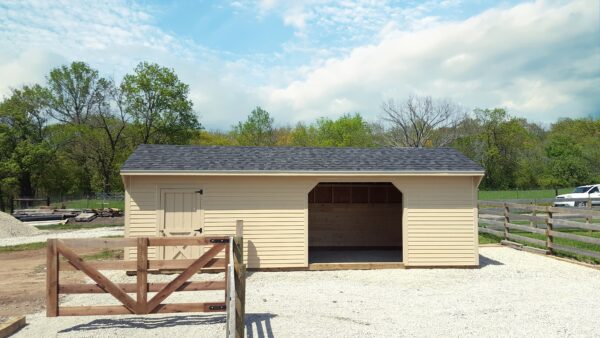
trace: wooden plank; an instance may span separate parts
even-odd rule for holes
[[[224,245],[215,245],[206,252],[177,277],[169,283],[148,302],[148,312],[154,312],[160,303],[165,300],[168,296],[180,287],[194,274],[207,263],[217,254],[224,249]]]
[[[137,305],[137,314],[143,314],[147,313],[147,304],[148,282],[147,278],[148,268],[148,238],[138,238],[137,245],[137,299],[136,297]]]
[[[107,293],[97,284],[62,284],[59,288],[59,294],[92,294]],[[225,290],[225,281],[206,281],[204,282],[187,282],[177,289],[178,292],[193,291],[218,290]],[[124,284],[117,284],[117,286],[127,293],[137,293],[137,284],[129,283]],[[148,283],[148,292],[158,292],[166,287],[167,283]]]
[[[489,224],[491,225],[495,225],[500,227],[504,227],[505,222],[503,221],[499,221],[488,219],[483,218],[479,218],[479,223]]]
[[[564,213],[571,214],[575,213],[580,215],[593,217],[596,218],[600,218],[600,210],[595,210],[579,208],[554,207],[547,207],[548,212],[560,213]]]
[[[523,244],[505,240],[502,240],[500,244],[505,245],[515,249],[518,250],[526,251],[541,254],[548,254],[548,251],[545,249],[541,249],[524,245]]]
[[[234,265],[233,258],[234,260],[233,248],[235,241],[231,240],[233,241],[227,246],[230,252],[228,256],[228,264],[226,268],[228,272],[228,277],[226,280],[227,287],[226,292],[227,312],[226,315],[226,336],[229,338],[234,338],[236,330],[235,325],[236,325],[235,318],[235,304],[237,297],[235,296],[234,271]]]
[[[592,237],[573,234],[550,230],[550,234],[555,237],[564,238],[582,242],[593,244],[600,245],[600,238],[596,238]]]
[[[190,266],[197,259],[183,259],[179,260],[175,259],[176,260],[152,260],[148,261],[148,270],[183,270]],[[86,263],[90,266],[98,270],[125,270],[132,271],[137,269],[137,261],[87,261]],[[213,258],[206,264],[204,268],[221,268],[225,266],[225,259],[221,258]],[[79,270],[66,261],[59,261],[59,271],[75,271]]]
[[[516,229],[529,232],[531,233],[535,233],[539,234],[546,235],[546,230],[542,229],[535,228],[527,225],[522,225],[510,223],[507,223],[506,226],[511,229]]]
[[[5,321],[0,320],[0,338],[5,338],[9,337],[18,331],[26,325],[26,320],[25,316],[19,316],[17,317],[10,317]]]
[[[47,272],[46,279],[46,317],[56,317],[58,314],[58,309],[59,305],[58,300],[59,276],[58,263],[58,253],[56,245],[56,239],[47,239],[47,261],[46,268]]]
[[[511,233],[508,233],[507,236],[510,239],[526,242],[542,246],[546,246],[546,241],[527,237],[526,236],[522,236]]]
[[[543,223],[546,221],[547,217],[530,215],[523,214],[519,214],[512,213],[511,212],[510,217],[512,220],[526,220],[538,222]]]
[[[235,311],[236,313],[236,338],[244,338],[245,320],[245,292],[246,270],[246,265],[242,265],[240,269],[240,274],[234,278],[236,281],[236,307]]]
[[[491,234],[499,237],[503,237],[504,236],[504,232],[487,228],[482,227],[478,227],[479,232],[481,232]]]
[[[149,246],[172,246],[195,245],[211,245],[216,244],[210,241],[225,241],[222,243],[225,243],[230,239],[226,236],[198,236],[194,237],[157,237],[149,238]]]
[[[124,306],[114,305],[116,306],[84,306],[62,307],[59,312],[59,316],[77,316],[100,315],[126,315],[132,313]],[[165,304],[161,304],[155,309],[155,313],[171,313],[194,312],[223,312],[225,304],[221,302],[209,302],[207,303],[187,303]]]
[[[85,262],[70,249],[59,240],[57,240],[56,245],[58,252],[64,256],[78,269],[82,271],[98,284],[102,288],[114,296],[118,300],[124,304],[132,313],[136,313],[136,302],[127,294],[97,270]]]
[[[61,239],[62,242],[67,246],[72,249],[117,249],[127,247],[137,247],[137,238],[111,238],[107,239],[95,238],[78,238],[76,239]]]
[[[600,224],[585,223],[560,219],[553,218],[551,221],[552,224],[555,225],[567,226],[572,227],[585,229],[589,230],[593,230],[600,231]]]
[[[598,252],[587,250],[572,247],[568,246],[564,246],[552,243],[552,248],[556,250],[559,250],[575,254],[591,257],[598,259],[600,259],[600,252]]]

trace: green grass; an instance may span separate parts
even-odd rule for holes
[[[4,246],[0,247],[0,253],[13,252],[31,250],[36,250],[41,249],[46,247],[47,242],[38,242],[34,243],[29,243],[10,246]],[[113,257],[117,253],[113,253],[120,251],[121,253],[121,259],[123,250],[104,250],[107,251],[115,251],[112,253],[100,253],[89,256],[89,257],[95,257],[95,255],[99,255],[100,259],[104,256],[108,256]],[[123,238],[123,236],[104,236],[100,238]],[[88,257],[87,255],[83,257]],[[94,259],[96,258],[89,258]]]
[[[31,250],[36,250],[41,249],[46,247],[46,242],[38,242],[36,243],[30,243],[11,246],[6,246],[0,247],[0,253],[9,252],[13,252]]]
[[[35,227],[41,230],[69,230],[86,229],[90,229],[108,227],[116,227],[123,226],[123,224],[100,224],[80,223],[72,224],[66,223],[68,224],[56,224],[44,226],[37,226]]]
[[[600,245],[581,242],[574,240],[554,237],[554,243],[559,245],[572,247],[600,253]],[[595,258],[580,255],[558,250],[554,250],[554,254],[558,256],[570,258],[585,262],[596,264],[600,264],[600,260]],[[600,238],[600,232],[596,232],[583,230],[560,229],[560,232],[563,232],[577,235],[598,238]],[[483,234],[479,234],[479,244],[499,243],[503,238],[489,234]],[[544,235],[515,230],[511,230],[510,232],[517,235],[542,240],[547,239]],[[533,247],[545,249],[544,247],[529,243],[521,242],[517,240],[510,240],[512,241]]]
[[[555,197],[555,193],[553,189],[548,189],[544,190],[509,190],[487,191],[479,191],[479,200],[492,200],[515,199],[540,199],[553,198]],[[564,188],[558,190],[558,194],[565,194],[571,192],[574,188]]]
[[[112,208],[116,208],[122,210],[124,209],[124,201],[106,200],[104,202],[100,199],[82,199],[78,200],[73,200],[60,202],[50,203],[55,208],[60,208],[64,205],[65,208],[76,209],[89,209]]]
[[[85,260],[112,260],[123,259],[124,250],[123,249],[111,250],[106,249],[99,252],[92,254],[81,256]]]

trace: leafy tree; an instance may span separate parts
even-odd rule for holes
[[[21,89],[13,90],[11,95],[0,104],[0,146],[2,150],[0,170],[2,177],[1,183],[3,191],[18,187],[18,193],[22,196],[35,196],[35,186],[43,186],[47,166],[52,165],[52,149],[46,140],[45,129],[47,120],[43,103],[45,94],[42,87],[36,85],[31,87],[26,86]]]
[[[64,65],[52,70],[47,78],[49,95],[47,97],[47,104],[51,116],[55,119],[63,123],[73,124],[78,125],[87,123],[89,118],[94,112],[103,99],[103,93],[110,85],[108,81],[100,77],[98,71],[93,69],[84,62],[73,62],[68,66]]]
[[[524,145],[532,143],[532,136],[529,131],[525,120],[512,117],[503,109],[494,109],[475,110],[476,119],[464,123],[471,124],[475,134],[464,136],[454,142],[454,146],[479,163],[485,168],[486,174],[482,182],[482,188],[492,189],[508,189],[515,188],[520,167],[520,160],[524,158]],[[527,185],[529,183],[521,182],[521,184]]]
[[[124,77],[121,87],[127,107],[127,112],[132,116],[135,128],[139,136],[139,142],[144,144],[151,143],[167,143],[184,144],[189,143],[201,126],[192,108],[192,103],[189,97],[189,86],[181,81],[172,69],[145,62],[141,62],[135,69],[134,74],[129,74]]]
[[[592,119],[563,119],[553,124],[545,143],[546,161],[546,169],[543,175],[541,183],[544,186],[556,188],[590,183],[593,181],[600,180],[600,168],[597,167],[600,162],[600,120],[595,121]]]
[[[374,139],[373,126],[366,122],[359,113],[351,115],[347,114],[342,116],[336,120],[332,120],[327,118],[320,118],[313,124],[308,126],[299,122],[292,132],[292,144],[298,146],[346,147],[370,147],[375,145]]]
[[[249,115],[246,121],[240,122],[235,126],[233,128],[233,134],[238,144],[248,146],[271,146],[276,144],[275,130],[273,126],[273,119],[268,112],[260,107],[256,107]]]
[[[211,131],[203,130],[198,133],[196,138],[191,142],[192,144],[203,145],[212,145],[231,146],[236,144],[235,140],[230,134],[217,131]]]

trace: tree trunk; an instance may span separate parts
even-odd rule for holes
[[[31,181],[31,174],[28,172],[21,172],[20,176],[19,177],[20,197],[35,197],[34,189],[33,189]]]

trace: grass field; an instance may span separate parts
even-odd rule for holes
[[[50,204],[55,208],[60,208],[64,205],[65,208],[78,209],[89,209],[112,208],[116,208],[122,210],[124,209],[124,201],[112,200],[90,199],[81,199],[79,200],[74,200],[52,203]]]
[[[553,189],[548,189],[544,190],[508,190],[486,191],[479,191],[479,200],[492,200],[515,199],[540,199],[553,198],[555,197],[555,193]],[[564,188],[558,190],[558,194],[563,194],[571,192],[574,188]]]

